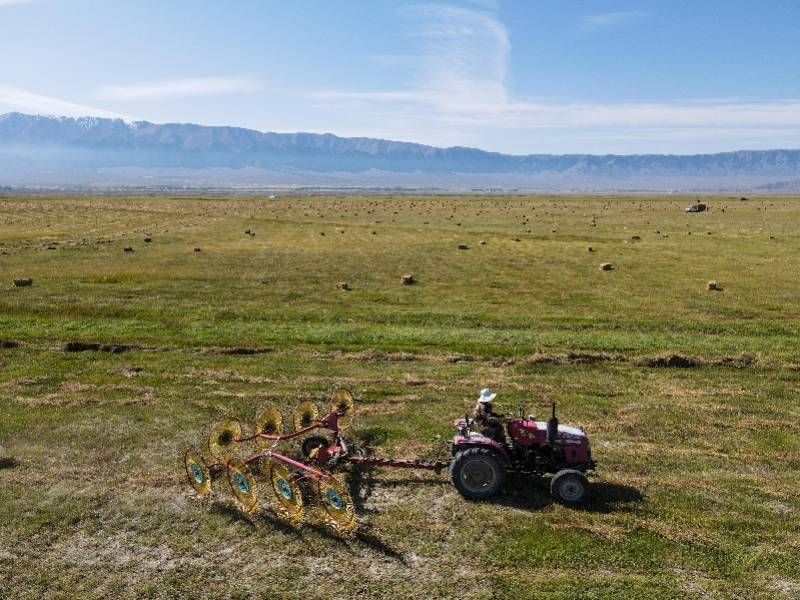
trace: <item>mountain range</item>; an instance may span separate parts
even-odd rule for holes
[[[791,190],[800,179],[800,150],[766,150],[687,155],[634,154],[630,155],[550,154],[510,155],[463,147],[440,148],[420,144],[361,137],[347,138],[330,134],[261,132],[240,127],[166,124],[92,117],[77,118],[31,115],[14,112],[0,115],[0,185],[103,185],[264,186],[299,185],[329,186],[478,187],[574,189],[666,189],[727,190],[738,189]]]

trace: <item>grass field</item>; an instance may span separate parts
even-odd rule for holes
[[[798,197],[708,197],[710,212],[686,215],[687,197],[293,197],[289,198],[0,197],[0,341],[0,374],[0,598],[648,598],[800,598],[800,212]],[[208,423],[226,412],[248,418],[265,402],[277,403],[288,415],[299,400],[322,400],[344,386],[360,399],[350,438],[373,439],[379,456],[431,457],[444,448],[455,418],[470,410],[480,387],[498,390],[498,408],[511,413],[520,405],[542,416],[555,400],[563,422],[586,426],[599,465],[592,501],[577,511],[550,502],[547,483],[514,478],[495,503],[466,503],[443,476],[423,472],[374,470],[348,474],[362,526],[354,542],[345,542],[317,527],[288,528],[265,511],[250,519],[237,513],[223,487],[209,506],[188,491],[179,460],[185,446],[201,442]],[[116,351],[65,352],[68,341],[116,345]],[[30,277],[32,287],[12,287],[12,279]],[[400,285],[404,273],[413,273],[418,284]],[[716,280],[722,291],[706,291],[708,280]],[[344,280],[352,291],[335,289]]]

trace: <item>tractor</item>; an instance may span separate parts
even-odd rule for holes
[[[550,484],[551,493],[554,499],[566,505],[573,506],[583,502],[589,491],[589,484],[586,473],[595,469],[596,463],[592,458],[588,437],[583,429],[559,424],[554,403],[551,418],[546,421],[538,421],[531,415],[524,417],[520,414],[506,419],[507,440],[502,443],[473,430],[473,424],[468,415],[455,421],[456,433],[450,447],[452,458],[449,465],[449,472],[452,483],[465,498],[472,500],[486,500],[496,495],[503,488],[507,472],[519,473],[539,476],[553,474]]]

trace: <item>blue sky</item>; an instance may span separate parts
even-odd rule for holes
[[[731,150],[800,147],[800,0],[673,0],[669,1],[483,0],[422,3],[381,0],[192,1],[188,0],[0,0],[0,113],[13,110],[45,114],[117,116],[130,120],[236,125],[271,131],[306,131],[407,140],[442,146],[464,145],[511,153],[629,153],[648,152],[687,153]]]

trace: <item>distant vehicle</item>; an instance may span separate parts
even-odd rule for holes
[[[696,213],[703,212],[707,210],[706,204],[702,203],[696,203],[687,207],[685,210],[686,213]]]

